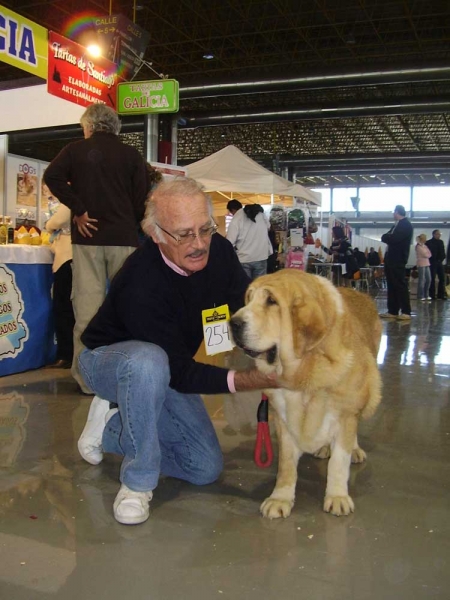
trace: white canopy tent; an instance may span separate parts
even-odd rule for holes
[[[321,206],[321,195],[281,177],[264,168],[233,145],[229,145],[221,150],[201,160],[186,166],[188,176],[200,182],[213,199],[216,214],[221,215],[226,214],[226,204],[231,198],[264,204],[280,204],[292,206],[294,197],[311,204]]]

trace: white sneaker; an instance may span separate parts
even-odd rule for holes
[[[103,460],[102,441],[102,437],[105,426],[108,421],[118,410],[117,408],[113,409],[109,409],[109,402],[95,395],[90,406],[87,421],[82,433],[78,441],[78,449],[80,454],[84,460],[93,465],[97,465]]]
[[[379,317],[381,318],[390,319],[396,319],[397,317],[397,315],[392,314],[388,312],[384,313],[379,313]]]
[[[411,321],[411,315],[409,314],[401,314],[397,316],[397,320],[410,321]]]
[[[132,525],[143,523],[149,518],[149,503],[153,496],[152,491],[144,492],[139,492],[131,490],[123,483],[115,499],[113,507],[115,519],[121,524]]]

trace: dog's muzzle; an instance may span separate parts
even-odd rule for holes
[[[269,364],[273,364],[277,357],[277,347],[276,345],[266,350],[260,351],[249,348],[244,342],[246,325],[246,322],[240,318],[232,317],[230,321],[231,329],[233,338],[237,346],[241,348],[247,355],[253,358],[262,358],[262,355],[266,354],[266,359]]]

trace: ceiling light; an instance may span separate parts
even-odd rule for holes
[[[75,32],[73,37],[71,38],[78,43],[86,48],[91,56],[96,57],[101,56],[102,52],[102,49],[99,43],[99,39],[96,31],[93,25],[88,25],[87,27],[78,32]]]
[[[94,43],[87,46],[87,50],[92,57],[96,58],[101,56],[101,49],[99,45]]]

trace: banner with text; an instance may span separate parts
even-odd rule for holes
[[[47,79],[47,48],[48,30],[12,11],[0,5],[0,60],[20,69],[28,72],[43,79]]]
[[[115,109],[116,105],[117,71],[117,65],[102,57],[94,58],[90,56],[86,48],[54,32],[49,32],[48,65],[48,74],[47,91],[51,94],[82,106],[88,106],[94,103],[103,103]]]

